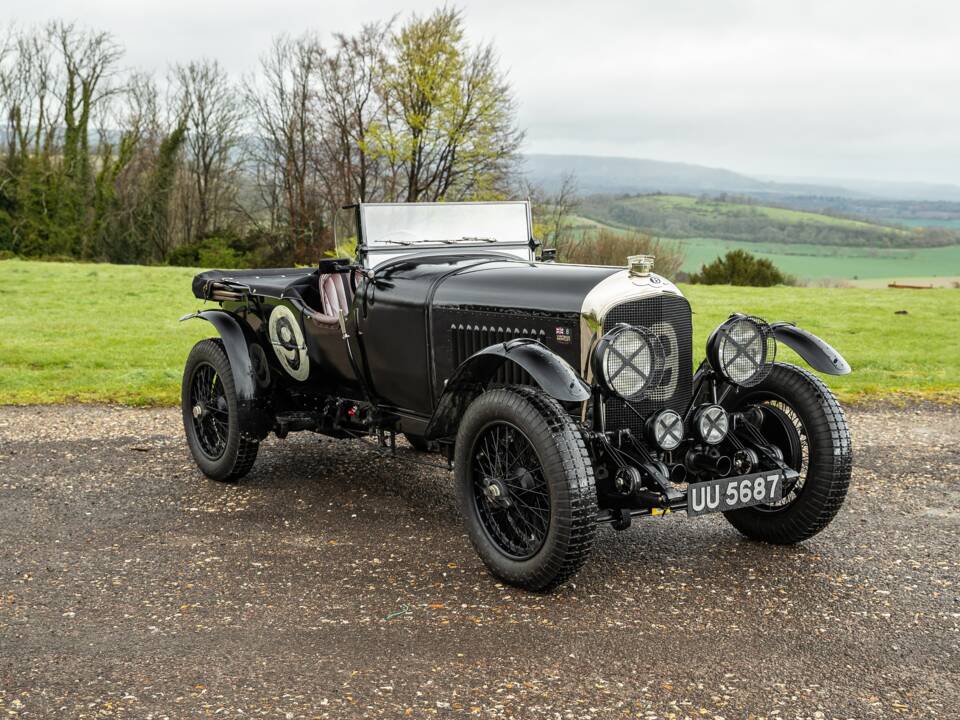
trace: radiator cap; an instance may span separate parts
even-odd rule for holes
[[[635,277],[648,277],[651,273],[653,269],[655,260],[655,256],[651,255],[633,255],[627,257],[627,263],[629,274]]]

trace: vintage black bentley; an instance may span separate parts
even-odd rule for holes
[[[200,469],[213,480],[236,481],[252,469],[260,442],[272,432],[282,439],[291,431],[310,431],[338,438],[374,437],[387,453],[402,433],[416,450],[440,452],[454,472],[459,507],[476,550],[491,572],[503,581],[533,590],[547,590],[572,576],[587,560],[600,522],[625,530],[634,518],[684,511],[689,517],[719,511],[745,536],[777,544],[797,543],[818,533],[834,518],[846,494],[851,472],[851,444],[843,412],[825,383],[805,369],[775,361],[778,342],[790,347],[818,372],[841,375],[851,370],[839,353],[816,336],[789,324],[734,313],[709,336],[704,360],[694,372],[690,305],[675,285],[652,271],[652,257],[631,257],[626,268],[557,264],[535,242],[527,202],[362,204],[345,209],[354,256],[320,261],[316,268],[202,272],[192,282],[195,297],[220,304],[186,317],[209,320],[220,336],[196,344],[188,357],[182,383],[182,413],[189,447]]]

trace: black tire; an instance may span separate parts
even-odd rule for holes
[[[228,358],[220,340],[208,339],[199,342],[193,347],[187,359],[182,382],[181,402],[184,427],[188,445],[196,463],[202,472],[212,479],[225,482],[235,482],[247,474],[253,465],[257,455],[259,444],[242,438],[239,424],[237,396]],[[196,394],[202,385],[204,390],[210,385],[210,399],[207,403],[200,402]],[[194,407],[204,405],[199,417],[195,416]]]
[[[801,473],[793,484],[784,486],[785,498],[780,504],[745,508],[724,513],[728,521],[746,537],[780,545],[794,544],[810,538],[825,528],[837,514],[845,498],[851,477],[852,455],[851,441],[843,410],[831,392],[821,380],[806,370],[789,364],[776,363],[763,381],[754,387],[742,390],[724,404],[731,410],[757,404],[764,413],[765,435],[780,433],[785,462]]]
[[[462,418],[457,437],[455,455],[455,475],[457,502],[473,545],[490,572],[506,583],[533,591],[547,591],[566,581],[583,566],[592,548],[596,531],[597,498],[592,464],[578,426],[557,402],[538,389],[529,387],[512,387],[486,392],[473,401]],[[520,471],[524,477],[503,480],[507,495],[514,504],[512,509],[493,508],[491,499],[482,486],[488,482],[479,464],[489,462],[480,444],[501,430],[524,449],[526,461],[518,453],[511,461],[540,465]],[[518,512],[523,499],[537,505],[539,539],[521,551],[511,552],[502,538],[502,528],[491,530],[498,513],[505,517]],[[514,530],[521,529],[517,522],[510,521]]]
[[[431,452],[432,450],[430,443],[422,437],[422,436],[410,433],[404,433],[404,436],[409,444],[416,450],[420,452]]]

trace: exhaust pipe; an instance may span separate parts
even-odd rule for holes
[[[673,484],[682,484],[686,482],[688,473],[686,467],[682,464],[676,464],[670,468],[670,479]]]
[[[732,463],[729,457],[721,455],[714,449],[703,451],[691,450],[687,454],[685,460],[685,464],[690,471],[698,473],[705,472],[723,477],[728,476],[732,468]]]

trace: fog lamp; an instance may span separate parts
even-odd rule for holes
[[[727,435],[729,428],[729,418],[725,409],[718,405],[705,405],[698,410],[695,419],[696,428],[701,439],[706,443],[712,445],[720,443]]]
[[[667,451],[675,449],[683,440],[684,433],[683,420],[677,412],[671,409],[666,409],[653,416],[648,423],[648,434],[655,444],[662,449]]]

